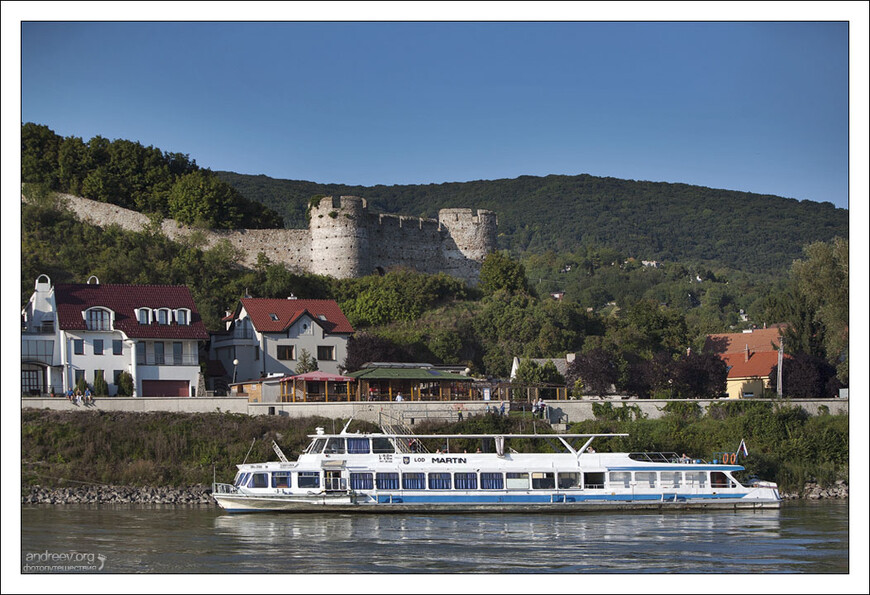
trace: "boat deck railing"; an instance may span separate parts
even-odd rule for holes
[[[631,452],[628,457],[634,460],[659,463],[677,463],[681,462],[681,456],[674,452]]]

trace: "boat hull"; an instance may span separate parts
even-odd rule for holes
[[[511,513],[548,513],[614,511],[661,511],[701,509],[712,510],[745,510],[776,509],[780,507],[781,500],[765,500],[727,497],[715,498],[707,497],[685,498],[633,498],[606,497],[586,499],[552,495],[549,501],[542,497],[533,500],[526,498],[497,497],[489,501],[469,498],[455,498],[439,500],[432,497],[414,497],[394,495],[380,495],[376,497],[361,497],[352,495],[303,497],[230,495],[216,494],[214,498],[223,509],[230,513],[271,512],[316,512],[413,513],[479,513],[484,512]]]

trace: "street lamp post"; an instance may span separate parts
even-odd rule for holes
[[[234,359],[233,362],[234,367],[233,374],[233,383],[237,382],[236,381],[237,373],[237,367],[239,363],[239,359]]]

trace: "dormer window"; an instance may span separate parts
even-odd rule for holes
[[[86,311],[86,325],[88,330],[97,331],[104,331],[111,330],[111,312],[102,308],[92,308]]]
[[[158,324],[163,325],[168,325],[170,322],[170,313],[169,309],[163,308],[157,310],[157,320]]]
[[[151,320],[151,310],[148,308],[139,308],[137,311],[137,319],[140,325],[146,325],[150,324]]]
[[[185,309],[179,309],[175,311],[175,320],[178,325],[189,325],[190,315],[189,310]]]

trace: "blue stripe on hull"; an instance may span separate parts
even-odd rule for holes
[[[488,495],[410,495],[406,494],[378,494],[376,503],[383,504],[439,504],[444,503],[467,504],[531,503],[557,504],[561,503],[605,501],[610,502],[643,502],[674,501],[674,494],[666,494],[663,499],[662,494],[633,494],[572,495],[568,494]],[[712,499],[742,499],[746,494],[677,494],[676,501]]]

